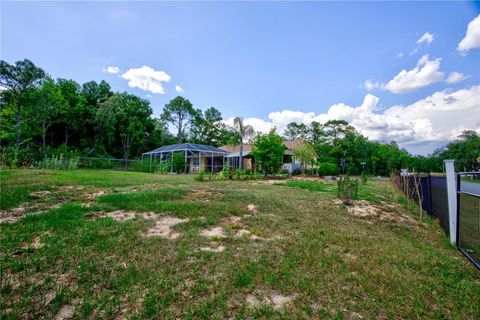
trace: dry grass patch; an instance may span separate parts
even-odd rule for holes
[[[263,305],[271,306],[275,311],[282,311],[289,305],[291,305],[297,296],[296,294],[286,296],[278,293],[271,293],[264,295],[260,299],[256,296],[262,296],[262,294],[248,294],[245,299],[246,304],[253,308],[257,308]]]
[[[222,193],[210,191],[206,189],[200,189],[186,195],[184,199],[186,200],[193,201],[203,201],[208,202],[211,200],[216,200],[220,197],[222,196]]]

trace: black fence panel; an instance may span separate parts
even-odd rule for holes
[[[458,174],[458,211],[457,222],[458,226],[457,239],[457,244],[460,250],[480,269],[480,173],[471,173],[467,174]]]
[[[440,176],[431,176],[430,178],[431,206],[431,216],[438,219],[441,226],[447,235],[449,235],[449,218],[448,203],[447,186],[446,177]]]

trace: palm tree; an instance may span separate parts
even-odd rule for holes
[[[239,153],[239,169],[242,170],[243,168],[243,140],[254,135],[256,133],[251,125],[244,125],[243,120],[243,118],[239,117],[235,117],[233,121],[235,131],[237,132],[240,144]]]

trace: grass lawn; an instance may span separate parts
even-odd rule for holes
[[[12,170],[1,172],[0,233],[1,319],[37,318],[174,319],[274,318],[369,319],[480,319],[480,272],[453,247],[437,225],[429,219],[419,221],[416,210],[407,208],[401,195],[395,191],[387,180],[373,180],[359,190],[361,200],[357,206],[348,208],[335,200],[335,182],[294,181],[271,183],[267,181],[228,181],[194,182],[192,175],[164,175],[93,170],[59,171]]]

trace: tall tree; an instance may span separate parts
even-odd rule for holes
[[[294,154],[295,158],[299,160],[302,165],[302,172],[305,173],[306,165],[308,164],[312,164],[313,162],[317,157],[317,155],[313,147],[310,143],[304,141],[301,145],[294,149]]]
[[[268,134],[260,134],[255,137],[254,142],[252,154],[256,162],[265,175],[278,172],[283,163],[284,150],[287,149],[283,143],[282,137],[276,134],[274,127]]]
[[[177,98],[172,99],[169,103],[165,105],[163,113],[161,117],[165,121],[170,123],[177,128],[177,135],[178,143],[182,143],[187,130],[191,125],[196,118],[198,111],[194,109],[190,101],[180,96],[175,97]]]
[[[209,145],[218,146],[220,141],[222,132],[225,128],[225,124],[221,122],[222,118],[220,111],[213,107],[209,107],[205,112],[204,117],[199,109],[191,130],[191,140],[195,142]]]
[[[123,156],[124,160],[128,160],[132,143],[146,137],[146,127],[154,120],[150,118],[152,111],[148,101],[127,93],[116,93],[100,105],[97,116],[98,121],[100,128],[107,136],[110,142],[115,141],[115,137],[119,138],[121,142],[123,151]]]
[[[296,139],[306,140],[308,137],[308,126],[303,123],[290,122],[287,126],[287,127],[284,131],[284,135],[287,140],[298,140]]]
[[[17,147],[20,143],[21,108],[21,103],[22,99],[29,89],[39,84],[45,76],[45,72],[41,68],[37,67],[29,59],[23,59],[25,60],[15,62],[15,65],[12,65],[3,60],[0,60],[0,85],[5,88],[10,90],[14,96],[16,101],[16,118],[15,133],[16,137],[15,144]]]
[[[46,139],[47,133],[50,128],[57,119],[56,118],[60,111],[64,109],[66,105],[66,102],[62,95],[60,88],[55,83],[51,78],[47,78],[38,89],[31,94],[31,100],[34,104],[34,108],[30,110],[32,114],[32,120],[38,122],[41,129],[42,153],[45,157],[46,143]]]
[[[239,145],[239,169],[242,170],[243,168],[243,144],[245,139],[247,139],[255,134],[255,132],[252,126],[244,124],[243,118],[239,117],[235,117],[233,122],[235,131],[236,131]]]

